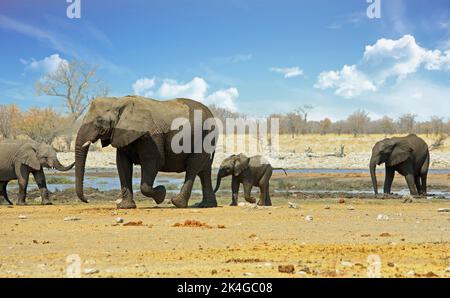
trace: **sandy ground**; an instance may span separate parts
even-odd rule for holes
[[[245,204],[239,207],[223,207],[211,209],[176,209],[166,204],[156,207],[151,201],[140,201],[136,210],[115,210],[113,201],[100,203],[45,206],[12,207],[0,206],[0,277],[65,277],[74,265],[68,263],[67,256],[79,255],[81,276],[86,277],[309,277],[366,277],[368,272],[374,272],[373,262],[380,258],[381,264],[380,272],[383,277],[450,277],[450,213],[438,212],[438,208],[450,208],[450,202],[443,200],[417,200],[407,205],[398,200],[346,200],[344,204],[337,199],[307,200],[296,200],[294,208],[290,208],[284,198],[275,198],[274,207],[258,208]],[[293,265],[293,273],[278,272],[280,266]],[[201,223],[188,223],[188,227],[183,227],[187,220],[195,220]],[[230,200],[221,198],[220,205],[226,205]],[[124,223],[116,223],[116,217],[124,218]],[[71,216],[80,220],[64,221]],[[379,220],[379,215],[386,215],[386,220]],[[138,225],[125,225],[131,221]]]

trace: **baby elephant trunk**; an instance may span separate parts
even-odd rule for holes
[[[70,170],[74,167],[75,163],[70,164],[72,165],[67,166],[63,166],[60,162],[59,160],[56,160],[54,164],[54,168],[59,171],[66,172],[64,171],[68,171]]]
[[[214,190],[214,194],[215,193],[219,190],[221,182],[221,180],[225,175],[224,171],[221,169],[220,169],[217,175],[217,179],[216,186]]]

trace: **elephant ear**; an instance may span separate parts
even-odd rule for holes
[[[25,144],[20,148],[17,156],[17,160],[23,164],[26,165],[35,170],[39,170],[41,169],[41,165],[37,156],[36,148],[33,145],[29,144]]]
[[[111,144],[113,147],[120,148],[124,147],[130,144],[146,134],[153,135],[164,133],[156,125],[152,115],[152,112],[148,105],[146,105],[138,101],[130,99],[128,100],[118,108],[118,121],[114,128],[111,139]]]
[[[246,156],[242,154],[240,154],[235,157],[234,171],[233,172],[234,176],[239,176],[243,171],[249,167],[249,161],[250,159]]]
[[[389,158],[388,163],[387,161],[388,166],[394,166],[399,164],[405,161],[409,158],[411,157],[412,149],[406,142],[402,141],[399,141],[395,146]]]

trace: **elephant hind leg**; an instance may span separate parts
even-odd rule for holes
[[[427,194],[427,179],[429,167],[429,158],[428,156],[425,162],[422,166],[421,173],[420,172],[421,184],[422,188],[420,194],[426,196]]]
[[[416,176],[414,177],[415,179],[415,183],[418,194],[421,195],[422,193],[422,188],[420,176]]]
[[[196,177],[203,169],[205,164],[206,164],[208,155],[202,154],[191,154],[187,159],[186,171],[184,184],[181,189],[179,194],[173,198],[172,197],[172,202],[176,207],[180,208],[184,208],[188,207],[188,202],[190,198],[192,190],[193,185]],[[198,207],[203,207],[202,205]]]
[[[270,180],[272,175],[272,168],[268,167],[270,168],[267,168],[261,179],[259,183],[260,189],[260,200],[258,203],[258,205],[268,206],[272,206],[269,189]]]
[[[0,182],[0,204],[1,206],[4,202],[5,200],[9,205],[13,205],[11,201],[9,199],[7,193],[7,187],[8,181],[3,181],[5,182]]]
[[[424,196],[428,195],[427,194],[427,174],[429,173],[425,172],[427,173],[422,173],[420,179],[421,177],[421,183],[422,189],[421,187],[421,192],[420,194]]]

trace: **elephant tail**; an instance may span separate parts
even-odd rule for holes
[[[273,168],[273,170],[282,170],[285,174],[287,177],[288,175],[285,169],[283,168]]]

